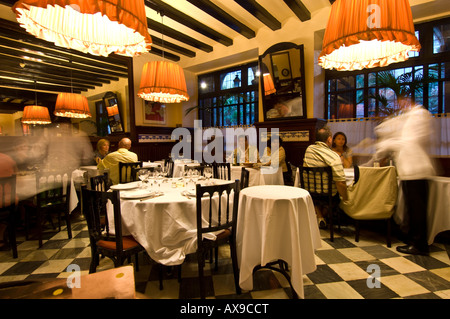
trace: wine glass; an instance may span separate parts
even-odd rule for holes
[[[207,180],[207,184],[209,184],[209,180],[212,176],[213,174],[212,169],[212,167],[208,167],[208,166],[204,168],[204,175]]]
[[[138,177],[141,181],[141,188],[145,188],[144,182],[146,184],[149,177],[149,171],[146,169],[140,169],[138,172]]]

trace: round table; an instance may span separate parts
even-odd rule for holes
[[[159,263],[170,266],[183,264],[186,255],[196,252],[197,246],[197,226],[195,190],[195,182],[190,182],[182,187],[183,179],[173,178],[152,186],[150,188],[164,193],[163,195],[153,198],[147,198],[125,199],[127,192],[142,191],[138,188],[126,190],[128,184],[139,186],[142,182],[133,182],[125,184],[114,185],[115,189],[123,186],[125,190],[120,190],[121,200],[122,232],[124,236],[131,235],[143,246],[151,258]],[[109,202],[107,207],[110,230],[114,229],[112,206]],[[202,201],[202,211],[207,212],[209,205],[209,197],[204,197]],[[218,195],[214,195],[213,200],[213,214],[217,213],[218,201]],[[231,181],[213,179],[209,180],[216,184],[231,183]],[[195,196],[187,196],[183,195],[187,190]],[[216,234],[204,234],[210,236],[212,240]],[[207,215],[203,222],[207,225]],[[198,183],[207,183],[204,179]],[[222,201],[226,200],[226,196],[222,196]]]
[[[264,266],[274,261],[283,260],[291,266],[291,284],[296,293],[302,298],[304,297],[303,286],[303,275],[315,271],[316,267],[314,250],[321,247],[320,235],[312,199],[308,192],[300,188],[277,185],[262,185],[243,189],[240,193],[237,228],[237,251],[240,268],[240,288],[247,290],[253,290],[253,269],[258,266]]]

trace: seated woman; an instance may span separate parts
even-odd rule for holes
[[[96,152],[95,150],[94,157],[96,165],[98,165],[101,160],[109,153],[110,142],[108,140],[104,139],[100,139],[97,143]]]
[[[351,168],[353,165],[352,149],[347,146],[347,139],[346,135],[342,132],[338,132],[334,134],[332,142],[332,150],[339,154],[344,168]]]
[[[270,166],[277,163],[279,167],[281,167],[283,174],[284,184],[287,185],[291,180],[291,173],[288,169],[286,162],[286,155],[285,150],[282,145],[283,141],[280,137],[273,139],[273,141],[270,137],[267,141],[267,145],[264,151],[264,156],[260,159],[264,166]],[[272,150],[273,147],[273,152]]]

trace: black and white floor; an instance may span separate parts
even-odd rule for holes
[[[391,249],[386,247],[384,233],[373,226],[362,227],[359,243],[354,241],[354,227],[348,224],[335,233],[335,240],[331,243],[328,231],[321,230],[322,246],[316,253],[317,271],[303,276],[305,299],[450,299],[450,244],[447,236],[439,237],[431,247],[429,256],[404,255],[396,251],[396,246],[404,244],[394,237]],[[47,231],[43,247],[39,249],[37,240],[25,240],[23,235],[19,230],[18,239],[19,258],[13,260],[11,251],[3,249],[0,253],[0,282],[41,278],[66,278],[69,274],[66,270],[70,264],[77,264],[81,269],[83,274],[88,274],[90,259],[90,250],[86,221],[78,215],[74,217],[72,228],[73,238],[69,240],[65,228],[58,232]],[[236,295],[229,252],[225,247],[220,250],[218,272],[212,271],[207,263],[208,298],[235,299],[288,299],[293,297],[287,281],[280,273],[267,270],[259,270],[254,275],[254,289],[250,291],[243,291],[241,295]],[[164,269],[164,290],[159,290],[158,267],[144,254],[140,259],[140,271],[135,273],[136,289],[140,297],[156,299],[190,299],[199,297],[197,274],[197,266],[194,258],[182,265],[182,281],[178,281],[177,269]],[[381,286],[370,288],[367,280],[372,272],[368,266],[374,264],[379,266]],[[97,271],[113,268],[113,263],[107,258],[103,258]]]

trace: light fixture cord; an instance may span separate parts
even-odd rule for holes
[[[161,9],[160,13],[161,17],[161,22],[162,20],[161,25],[162,23],[161,30],[162,47],[162,54],[163,62],[165,58],[164,43],[164,23],[163,21],[164,17],[164,13]]]
[[[37,102],[37,81],[35,78],[34,82],[35,92],[35,103],[36,107],[38,105]]]

